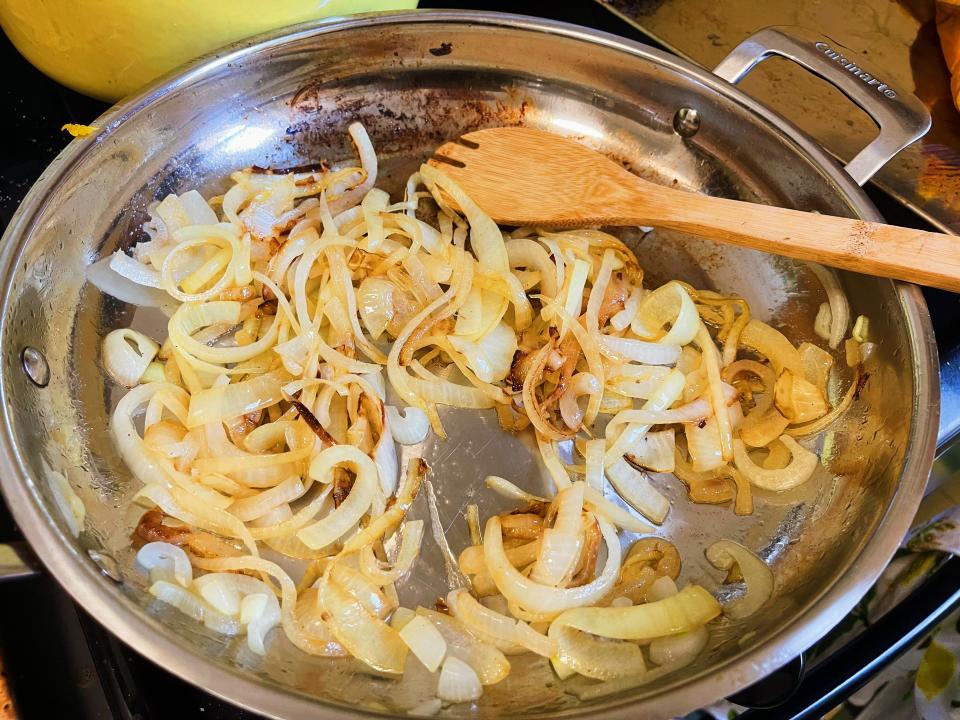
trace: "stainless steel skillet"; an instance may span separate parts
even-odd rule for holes
[[[225,174],[244,165],[291,166],[349,155],[344,127],[357,118],[365,123],[383,160],[381,184],[392,191],[439,142],[482,126],[524,123],[579,137],[652,179],[700,191],[870,219],[878,215],[858,186],[898,149],[925,131],[923,108],[848,61],[830,40],[767,30],[744,43],[717,70],[733,82],[769,53],[790,56],[841,87],[884,126],[878,139],[845,170],[788,122],[744,95],[723,79],[644,46],[580,28],[513,16],[442,12],[356,18],[298,27],[228,49],[120,105],[98,120],[100,135],[67,148],[36,183],[7,230],[0,253],[4,292],[0,318],[2,429],[0,440],[0,478],[16,519],[47,568],[86,609],[132,647],[184,678],[242,706],[276,718],[336,717],[347,713],[402,712],[419,700],[415,681],[395,684],[363,674],[354,663],[308,659],[277,636],[265,661],[150,600],[132,560],[129,536],[140,510],[128,507],[136,488],[106,433],[108,416],[117,394],[98,368],[99,339],[114,326],[158,327],[162,319],[103,295],[84,280],[87,264],[137,239],[148,203],[191,187],[214,194]],[[777,573],[776,596],[766,609],[741,624],[720,624],[709,649],[694,665],[650,687],[588,703],[577,701],[540,661],[518,659],[508,680],[489,689],[476,708],[454,707],[449,715],[664,717],[697,707],[751,683],[810,645],[846,613],[875,579],[898,544],[919,502],[932,458],[938,411],[938,373],[932,334],[922,298],[915,288],[846,273],[841,279],[855,314],[867,314],[878,350],[869,364],[870,377],[849,414],[822,439],[826,471],[789,495],[763,497],[754,516],[737,519],[728,508],[689,504],[676,479],[655,478],[674,505],[663,532],[678,543],[684,558],[683,579],[696,579],[718,589],[722,578],[704,560],[702,550],[717,537],[734,537],[762,555]],[[661,232],[625,234],[652,279],[674,277],[747,297],[757,315],[800,339],[813,339],[812,323],[824,294],[808,270],[790,261]],[[465,504],[476,499],[484,513],[501,507],[480,485],[485,473],[504,474],[536,490],[543,481],[522,440],[499,434],[492,418],[461,413],[449,421],[450,440],[427,447],[449,540],[458,549],[468,537],[458,515]],[[46,483],[46,467],[63,472],[84,502],[88,518],[78,539],[69,534]],[[430,548],[404,592],[411,601],[426,601],[443,587],[442,559]]]

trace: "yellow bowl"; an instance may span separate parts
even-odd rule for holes
[[[162,74],[194,58],[231,42],[279,27],[333,15],[415,8],[416,0],[0,0],[0,25],[16,47],[33,65],[57,81],[82,93],[109,101],[115,101],[135,91]]]

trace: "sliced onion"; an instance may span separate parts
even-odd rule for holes
[[[377,473],[380,483],[380,488],[385,498],[391,497],[397,488],[399,472],[399,466],[396,447],[392,431],[389,415],[384,411],[383,418],[383,426],[373,452],[373,456],[377,469]]]
[[[578,403],[578,398],[583,395],[593,395],[601,392],[602,388],[598,379],[589,372],[579,372],[572,376],[559,401],[560,414],[565,424],[572,429],[580,429],[584,413]]]
[[[266,655],[265,639],[270,630],[279,624],[282,618],[280,605],[275,595],[271,592],[254,594],[245,596],[241,602],[240,620],[247,625],[247,637],[248,647],[254,652],[260,655]]]
[[[576,322],[576,318],[580,316],[584,289],[591,267],[590,263],[579,258],[574,260],[567,284],[567,293],[565,297],[563,306],[564,314],[561,325],[560,340],[566,335],[569,323]]]
[[[360,561],[360,568],[366,577],[381,586],[396,582],[409,572],[419,553],[424,530],[423,520],[416,520],[403,523],[401,544],[395,561],[389,569],[383,569],[375,556],[371,545],[367,545],[361,550]]]
[[[517,278],[510,272],[509,259],[501,231],[494,221],[481,210],[447,175],[437,168],[425,164],[420,167],[420,175],[441,207],[445,207],[441,193],[452,199],[464,214],[469,225],[471,249],[478,259],[479,269],[483,275],[503,279],[511,287],[511,301],[514,305],[516,330],[523,330],[531,323],[533,314],[531,306]]]
[[[823,286],[827,296],[830,317],[828,333],[824,339],[827,339],[830,349],[837,349],[846,332],[850,317],[850,310],[849,303],[841,287],[836,273],[833,269],[825,267],[817,263],[807,262],[807,266],[811,269]]]
[[[783,371],[777,379],[774,389],[775,404],[778,410],[793,424],[800,424],[813,421],[826,414],[829,408],[823,395],[818,387],[801,376],[795,376],[788,371]]]
[[[112,331],[104,338],[101,357],[104,369],[113,380],[125,387],[131,388],[138,384],[150,364],[156,356],[160,348],[159,344],[139,332],[126,328]],[[131,342],[137,346],[135,350]]]
[[[798,346],[798,352],[804,367],[804,378],[822,392],[826,392],[830,371],[834,362],[833,355],[813,344],[804,342]]]
[[[612,316],[609,321],[611,326],[618,332],[624,331],[632,322],[635,316],[643,295],[642,289],[638,287],[633,289],[624,304],[624,308]]]
[[[724,613],[734,619],[743,619],[757,612],[770,598],[774,585],[774,576],[770,568],[758,556],[742,545],[731,540],[722,539],[711,544],[706,551],[707,560],[716,568],[729,571],[737,564],[746,586],[746,591],[743,596],[725,605]]]
[[[597,519],[607,547],[607,558],[603,571],[595,580],[583,586],[572,588],[557,588],[534,582],[517,571],[509,562],[503,550],[500,519],[494,515],[486,524],[484,541],[484,553],[487,567],[498,588],[507,599],[534,613],[558,613],[569,608],[592,604],[603,597],[615,583],[619,570],[621,555],[619,540],[613,527],[605,519]]]
[[[447,659],[454,657],[470,666],[477,675],[482,685],[496,684],[505,678],[510,672],[510,664],[502,652],[492,645],[482,641],[473,635],[457,620],[447,615],[420,607],[417,611],[417,616],[422,616],[431,622],[444,638],[447,645]]]
[[[480,380],[487,383],[501,382],[510,372],[511,364],[517,348],[516,333],[507,325],[501,321],[483,338],[478,342],[470,342],[454,335],[448,338],[451,345],[458,351],[464,355],[469,366]]]
[[[417,617],[417,613],[409,608],[400,606],[393,613],[390,620],[390,625],[399,632],[415,617]]]
[[[559,492],[557,498],[557,513],[554,526],[543,531],[538,557],[530,575],[532,581],[546,585],[556,586],[572,575],[579,556],[580,544],[580,520],[584,497],[584,483],[578,482]]]
[[[437,690],[437,697],[445,702],[458,703],[472,701],[479,699],[483,692],[480,680],[474,670],[466,663],[454,656],[449,656],[444,662],[440,675]]]
[[[385,409],[393,439],[403,445],[413,445],[424,441],[430,429],[429,421],[425,413],[418,408],[412,407],[405,408],[402,415],[395,406],[387,405]]]
[[[627,364],[619,367],[607,377],[607,389],[631,398],[646,399],[650,398],[671,372],[669,368],[661,366],[639,365]],[[689,371],[682,368],[677,368],[685,373]]]
[[[502,496],[511,499],[526,502],[549,502],[546,499],[523,490],[514,484],[499,476],[489,475],[484,480],[485,485]]]
[[[697,332],[700,318],[695,306],[688,293],[680,283],[671,282],[662,286],[648,295],[639,305],[632,327],[634,333],[646,339],[653,339],[659,335],[666,324],[671,322],[672,328],[658,341],[665,344],[681,346],[691,342]]]
[[[783,334],[766,324],[755,319],[751,319],[742,330],[740,337],[740,344],[752,349],[769,360],[778,376],[784,370],[788,370],[796,376],[803,377],[803,366],[798,351],[793,345]]]
[[[369,457],[353,446],[345,445],[337,445],[323,450],[312,459],[309,476],[326,483],[332,482],[332,470],[340,464],[350,464],[356,475],[353,486],[345,500],[325,518],[298,531],[296,536],[309,547],[316,550],[325,547],[341,537],[356,524],[371,505],[378,483],[378,473],[376,465]]]
[[[608,248],[604,252],[591,289],[585,314],[585,321],[587,329],[591,332],[599,328],[599,315],[610,281],[613,270],[620,268],[624,266],[612,249]]]
[[[162,281],[159,271],[152,267],[146,265],[118,250],[110,256],[109,265],[110,269],[127,279],[139,285],[158,289],[162,288]]]
[[[351,655],[378,671],[394,674],[403,673],[408,648],[401,639],[398,632],[369,612],[357,601],[333,582],[328,581],[321,583],[319,590],[319,602],[330,615],[329,626],[337,640]]]
[[[636,675],[645,672],[646,666],[641,649],[637,644],[627,641],[612,641],[585,633],[571,627],[554,623],[550,629],[550,637],[557,643],[557,658],[563,665],[584,676],[600,680],[609,680]]]
[[[661,525],[669,511],[670,501],[652,485],[644,474],[632,467],[621,458],[606,467],[606,476],[618,493],[626,502],[653,522]]]
[[[278,506],[285,505],[302,496],[306,490],[299,476],[293,475],[276,486],[251,496],[236,500],[227,510],[244,522],[256,519],[270,512]]]
[[[416,717],[431,717],[439,713],[443,706],[443,702],[440,698],[434,697],[420,703],[417,705],[407,710],[407,714]]]
[[[585,443],[585,481],[592,488],[602,493],[604,485],[604,466],[603,462],[606,442],[601,438],[589,440]]]
[[[607,638],[641,641],[691,631],[706,624],[721,613],[721,607],[714,597],[701,586],[690,584],[675,595],[659,600],[625,608],[603,607],[580,607],[568,610],[560,615],[551,623],[549,636],[554,637],[557,630],[563,627],[569,627]]]
[[[650,659],[654,664],[662,666],[676,666],[689,664],[703,651],[709,640],[709,631],[705,625],[691,631],[652,640],[649,646]]]
[[[679,360],[681,349],[680,345],[675,344],[653,343],[639,340],[602,335],[599,338],[601,349],[605,355],[621,362],[627,360],[652,365],[673,365]]]
[[[329,210],[334,214],[339,213],[357,204],[375,185],[378,172],[378,162],[376,153],[364,126],[357,121],[348,125],[348,131],[358,153],[362,169],[362,181],[337,196],[331,198]]]
[[[544,657],[552,657],[556,652],[555,643],[523,622],[507,616],[485,606],[464,590],[454,590],[447,595],[447,602],[454,616],[464,624],[467,629],[483,640],[498,647],[505,652],[510,652],[515,648],[521,651],[528,650]]]
[[[272,591],[263,581],[237,573],[227,572],[213,572],[198,577],[193,584],[195,591],[208,603],[219,612],[227,616],[236,617],[240,616],[242,598],[247,595],[257,594],[272,595]]]
[[[236,635],[242,630],[238,620],[220,613],[200,598],[181,585],[161,580],[153,583],[149,589],[150,594],[159,600],[175,607],[182,612],[195,620],[203,622],[206,626],[218,633],[228,635]]]
[[[706,415],[700,414],[696,417],[688,417],[695,411],[699,414],[705,405],[703,403],[695,408],[687,406],[681,416],[660,414],[678,400],[684,388],[685,376],[679,370],[671,370],[639,412],[648,414],[642,416],[633,414],[633,410],[621,411],[608,423],[605,433],[608,440],[613,440],[605,456],[605,465],[609,465],[621,459],[624,453],[629,452],[631,446],[648,431],[652,424],[692,421]],[[622,423],[627,423],[627,427],[617,435],[617,426]]]
[[[136,559],[139,565],[150,573],[151,579],[161,579],[161,574],[166,574],[173,578],[183,587],[189,587],[193,578],[192,566],[186,552],[178,546],[164,542],[151,542],[146,544],[137,552]],[[161,572],[154,578],[155,571]]]
[[[418,660],[431,672],[436,672],[442,663],[447,651],[446,641],[433,624],[424,617],[414,615],[399,631],[400,637]]]
[[[673,473],[675,466],[675,452],[676,442],[674,429],[647,433],[638,440],[625,457],[632,464],[657,472]]]
[[[111,268],[113,255],[100,259],[86,268],[86,279],[103,292],[123,302],[135,305],[139,307],[158,307],[171,315],[179,304],[162,290],[140,284]]]
[[[71,533],[74,537],[78,537],[83,530],[86,511],[85,507],[81,499],[74,490],[65,476],[61,473],[45,467],[44,474],[54,502]]]
[[[716,417],[712,417],[701,423],[687,423],[684,427],[687,443],[687,449],[692,461],[694,472],[707,472],[715,469],[725,464],[722,454],[719,431]]]
[[[556,278],[556,267],[549,255],[540,244],[527,238],[512,238],[505,243],[509,261],[511,268],[523,267],[532,270],[537,270],[540,274],[540,292],[548,298],[554,298],[558,290]]]
[[[252,377],[244,381],[207,389],[191,395],[187,423],[188,429],[245,415],[278,403],[283,399],[282,385],[290,379],[290,375],[281,369]]]
[[[588,486],[585,490],[585,505],[598,516],[628,532],[641,533],[648,533],[653,532],[654,528],[631,514],[626,510],[608,500],[602,493]]]
[[[756,465],[750,457],[742,441],[734,440],[734,454],[736,467],[752,484],[763,489],[774,491],[784,491],[800,485],[810,479],[820,462],[817,455],[804,448],[787,434],[780,436],[779,440],[788,448],[792,457],[790,464],[786,468],[779,470],[764,469]]]
[[[719,352],[716,347],[704,324],[700,322],[696,338],[697,343],[700,347],[703,360],[702,364],[706,372],[708,383],[708,392],[714,415],[721,453],[722,461],[729,461],[733,459],[732,438],[732,432],[730,420],[727,410],[727,398],[721,375],[721,360]]]

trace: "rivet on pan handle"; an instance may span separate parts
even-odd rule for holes
[[[781,26],[763,29],[740,43],[712,72],[735,85],[758,64],[771,56],[779,56],[792,61],[832,84],[872,117],[880,129],[878,136],[852,159],[844,169],[858,184],[863,185],[898,152],[923,136],[930,129],[931,121],[929,111],[918,98],[866,69],[861,60],[838,43],[822,35],[798,28]]]

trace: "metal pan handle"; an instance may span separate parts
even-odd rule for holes
[[[843,46],[824,36],[791,26],[779,26],[764,29],[747,38],[729,53],[712,72],[735,85],[763,60],[775,55],[791,60],[832,84],[867,113],[879,126],[879,134],[845,166],[845,170],[859,185],[863,185],[898,152],[923,136],[930,129],[931,119],[928,110],[918,98],[909,93],[900,91],[866,69],[859,59],[845,55]]]
[[[13,580],[32,576],[41,572],[41,565],[29,545],[24,541],[15,541],[13,542],[0,544],[0,581]]]

